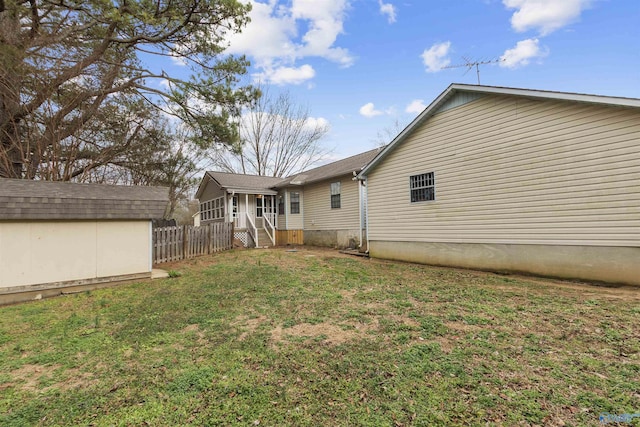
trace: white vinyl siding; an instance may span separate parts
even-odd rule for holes
[[[625,246],[640,246],[640,111],[630,108],[612,107],[557,101],[537,101],[514,97],[491,95],[436,115],[425,121],[417,130],[398,146],[368,175],[369,240],[477,243],[502,243]],[[432,170],[437,171],[437,203],[411,203],[407,184],[409,176]]]
[[[304,230],[311,230],[359,229],[359,191],[358,184],[350,175],[339,180],[333,179],[309,185],[304,187],[304,198],[303,202],[304,220]],[[331,183],[340,182],[340,187],[341,209],[331,209]]]

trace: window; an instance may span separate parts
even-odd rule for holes
[[[280,215],[284,215],[284,197],[283,195],[279,195],[278,198],[278,214]]]
[[[298,192],[291,192],[290,195],[290,213],[293,214],[299,214],[300,212],[300,193]]]
[[[431,201],[435,200],[435,181],[434,172],[431,172],[422,174],[410,176],[410,192],[411,202]]]
[[[220,197],[215,199],[201,203],[200,207],[201,213],[201,220],[209,220],[224,219],[224,197]]]
[[[338,182],[331,183],[330,189],[331,191],[331,207],[332,209],[336,209],[341,207],[340,192],[341,183],[339,182]]]

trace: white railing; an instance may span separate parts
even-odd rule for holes
[[[245,215],[246,221],[246,225],[245,225],[247,229],[249,234],[252,238],[256,247],[258,247],[258,236],[257,229],[254,223],[249,214],[250,213],[246,213]]]
[[[276,222],[276,216],[275,212],[264,212],[263,215],[264,218],[268,219],[268,220],[272,226],[275,226]]]
[[[240,212],[237,217],[234,218],[234,227],[237,229],[246,229],[247,227],[247,222],[246,217],[247,219],[247,213],[243,212]]]
[[[265,231],[270,239],[273,245],[275,246],[275,228],[274,226],[269,219],[269,217],[274,215],[264,215],[263,218],[263,227]]]

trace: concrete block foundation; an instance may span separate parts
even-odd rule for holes
[[[350,247],[355,248],[359,247],[360,233],[358,229],[346,229],[341,230],[304,230],[304,244],[307,245],[315,246],[336,247],[341,249]]]
[[[372,257],[434,265],[503,272],[523,273],[543,276],[640,286],[640,247],[609,247],[587,246],[549,245],[441,243],[420,242],[370,241],[369,253]]]

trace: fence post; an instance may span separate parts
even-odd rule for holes
[[[214,253],[214,244],[215,234],[213,230],[213,224],[208,224],[207,227],[207,232],[208,242],[207,248],[208,254],[210,254]]]

